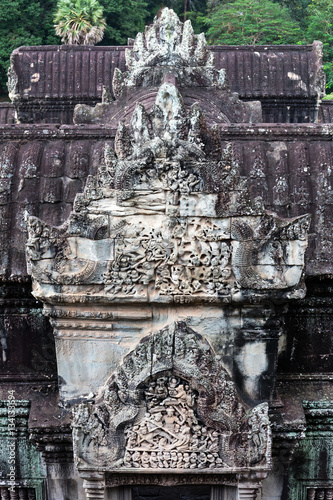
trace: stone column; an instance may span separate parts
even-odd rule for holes
[[[82,488],[82,481],[73,462],[73,458],[72,435],[70,427],[60,430],[56,428],[45,431],[41,428],[34,428],[30,433],[30,440],[41,454],[46,465],[46,478],[45,482],[48,500],[58,500],[61,498],[69,498],[72,500],[80,500],[84,495]]]
[[[223,495],[222,487],[218,486],[213,486],[212,485],[211,490],[210,500],[222,500],[222,493]]]
[[[104,475],[96,473],[89,475],[85,475],[84,482],[83,480],[83,485],[85,492],[87,500],[104,500],[105,484]]]
[[[252,483],[247,483],[249,484],[243,483],[245,484],[240,484],[238,487],[238,493],[237,500],[256,500],[259,489],[259,485],[256,485]]]

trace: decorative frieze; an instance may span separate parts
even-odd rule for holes
[[[133,486],[140,485],[152,486],[156,485],[163,486],[201,485],[222,485],[235,486],[237,483],[237,479],[235,474],[207,473],[201,470],[199,474],[192,470],[190,474],[186,473],[162,473],[158,472],[150,473],[143,471],[139,473],[130,473],[132,474],[118,472],[106,473],[105,475],[107,487]]]
[[[231,303],[250,299],[261,301],[265,296],[287,298],[304,296],[301,280],[310,218],[306,216],[285,220],[265,211],[260,199],[252,200],[244,179],[239,176],[237,162],[232,143],[223,145],[214,127],[208,128],[198,105],[194,103],[188,115],[176,86],[165,82],[159,89],[153,110],[148,113],[141,104],[136,107],[129,130],[121,122],[115,140],[115,152],[107,145],[95,178],[89,175],[84,193],[76,196],[73,211],[66,224],[58,228],[52,227],[34,217],[28,218],[29,237],[27,248],[30,269],[35,280],[35,296],[51,302],[74,302],[80,300],[130,303],[139,302],[179,303],[200,302]]]

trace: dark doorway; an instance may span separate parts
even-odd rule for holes
[[[155,486],[150,486],[134,487],[132,491],[132,500],[202,500],[210,500],[210,494],[211,486],[192,486],[161,487]]]

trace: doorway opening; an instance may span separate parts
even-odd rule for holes
[[[211,486],[207,485],[189,485],[185,486],[164,487],[156,486],[138,486],[132,488],[132,500],[210,500],[211,496]]]

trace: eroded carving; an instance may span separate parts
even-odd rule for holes
[[[189,19],[183,25],[173,10],[165,8],[155,17],[152,25],[146,28],[145,33],[138,33],[134,41],[133,48],[125,51],[127,71],[123,73],[120,69],[115,68],[113,76],[112,88],[115,101],[105,98],[105,91],[102,97],[102,103],[97,104],[95,108],[80,104],[75,107],[74,116],[74,123],[113,123],[116,127],[120,115],[128,126],[132,114],[134,110],[133,103],[143,102],[148,105],[149,112],[154,104],[152,96],[156,96],[159,87],[164,83],[173,84],[181,93],[185,88],[190,91],[187,102],[183,104],[184,109],[191,106],[193,102],[193,90],[203,89],[202,98],[205,106],[209,111],[209,116],[220,123],[241,122],[261,122],[261,102],[244,102],[239,99],[238,94],[230,92],[227,75],[224,69],[217,70],[214,65],[214,55],[209,49],[204,34],[195,35]]]
[[[155,75],[155,82],[161,83],[164,74],[163,67],[172,68],[178,79],[180,85],[198,85],[198,80],[203,85],[215,85],[224,89],[228,86],[224,70],[218,71],[214,68],[214,55],[209,49],[204,34],[195,35],[190,20],[182,24],[178,17],[172,9],[165,8],[154,20],[153,24],[146,28],[146,33],[138,33],[134,41],[133,49],[127,49],[125,54],[128,71],[124,76],[124,82],[127,87],[146,86],[153,81]]]
[[[113,487],[135,485],[170,486],[183,485],[202,485],[206,484],[211,485],[228,485],[232,486],[237,484],[236,474],[233,474],[229,472],[224,474],[222,473],[206,473],[201,469],[199,474],[192,474],[176,472],[172,472],[164,473],[155,471],[152,473],[147,473],[143,474],[139,472],[137,473],[131,472],[131,474],[119,472],[106,473],[106,486]]]
[[[109,284],[108,293],[136,294],[141,289],[144,293],[144,286],[155,281],[155,289],[162,295],[180,295],[213,294],[218,291],[222,293],[228,293],[230,286],[229,279],[231,275],[230,260],[230,243],[228,239],[228,221],[213,222],[209,219],[197,218],[188,219],[181,218],[170,221],[169,226],[158,229],[137,227],[136,238],[117,238],[115,244],[115,259],[109,263],[107,271],[104,276],[105,282]],[[132,229],[129,225],[126,229],[129,233]]]
[[[8,81],[7,85],[8,87],[9,97],[14,103],[16,99],[17,100],[19,94],[18,91],[18,85],[19,81],[17,73],[15,69],[14,59],[13,54],[10,59],[10,65],[8,69]]]
[[[29,239],[27,243],[27,252],[28,262],[32,262],[39,261],[39,266],[34,267],[34,275],[37,280],[42,283],[67,284],[78,284],[83,283],[90,279],[96,270],[97,262],[86,259],[71,259],[71,250],[69,242],[63,235],[65,228],[59,229],[51,226],[45,223],[36,217],[28,217],[28,223]]]
[[[182,301],[200,300],[225,302],[246,300],[252,294],[260,298],[269,291],[288,297],[304,295],[303,287],[299,285],[302,275],[309,223],[309,216],[285,220],[265,211],[260,199],[252,200],[244,178],[239,176],[237,154],[232,143],[222,144],[217,128],[207,126],[199,104],[194,104],[188,114],[178,90],[172,83],[164,83],[159,90],[152,111],[147,111],[141,103],[136,106],[129,128],[121,121],[115,138],[114,151],[106,143],[104,155],[99,154],[100,162],[96,176],[88,176],[84,192],[76,196],[73,213],[62,230],[49,228],[54,237],[48,238],[36,233],[32,226],[44,225],[33,218],[29,226],[30,234],[28,245],[32,274],[40,282],[54,284],[77,284],[81,287],[71,293],[83,293],[82,285],[99,285],[89,294],[100,293],[108,300],[118,300]],[[48,253],[36,249],[38,245],[40,249],[47,245]]]
[[[178,323],[142,340],[133,351],[124,358],[123,362],[108,382],[103,401],[95,405],[81,404],[75,409],[73,423],[75,442],[75,450],[79,467],[91,466],[98,459],[98,464],[109,469],[155,469],[159,470],[186,469],[212,469],[231,470],[245,467],[266,468],[270,461],[270,426],[267,413],[268,405],[264,403],[251,409],[242,403],[231,380],[206,340],[182,323]]]

